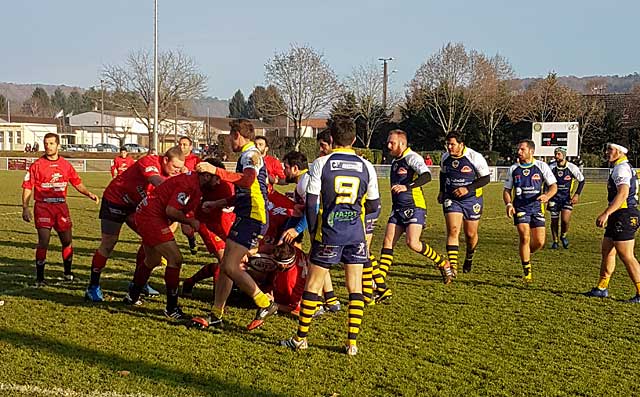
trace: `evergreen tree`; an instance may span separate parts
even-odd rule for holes
[[[229,117],[234,118],[248,118],[248,106],[243,94],[239,89],[230,100],[229,105]]]
[[[67,108],[67,98],[63,91],[59,88],[56,89],[51,97],[52,110],[57,113],[59,110],[63,109],[66,115],[69,110]]]

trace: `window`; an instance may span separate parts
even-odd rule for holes
[[[20,131],[16,131],[16,144],[22,144],[22,132]]]
[[[13,132],[14,131],[10,130],[8,132],[8,143],[13,143]]]

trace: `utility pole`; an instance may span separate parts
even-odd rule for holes
[[[104,130],[104,80],[102,79],[100,80],[101,88],[101,113],[100,117],[101,137],[101,141],[102,143],[106,143]]]
[[[7,120],[10,124],[11,122],[11,113],[10,102],[11,101],[7,100],[7,112],[8,120]]]
[[[388,62],[394,60],[393,56],[388,58],[379,58],[378,60],[383,62],[383,96],[382,105],[386,113],[387,106],[387,102],[388,80]]]
[[[176,102],[175,107],[175,111],[174,130],[174,137],[175,145],[179,144],[178,143],[178,127],[177,129],[178,123],[178,105]]]
[[[157,152],[158,146],[158,70],[158,47],[157,30],[158,0],[154,0],[154,68],[153,72],[154,78],[154,118],[152,135],[150,141],[150,149],[155,149]]]

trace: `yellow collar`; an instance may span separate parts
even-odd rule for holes
[[[351,148],[334,148],[332,151],[332,153],[337,153],[335,152],[342,153],[355,153],[355,151]]]
[[[245,152],[246,151],[252,147],[256,147],[255,146],[254,142],[250,141],[244,145],[241,150],[241,152]]]

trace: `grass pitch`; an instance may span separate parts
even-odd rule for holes
[[[262,329],[247,333],[243,328],[254,316],[254,307],[236,302],[229,309],[224,334],[194,331],[175,325],[163,317],[164,297],[151,300],[136,309],[120,303],[133,272],[138,237],[126,228],[101,280],[104,290],[112,299],[100,304],[84,303],[83,295],[89,276],[91,257],[99,241],[98,207],[72,190],[69,201],[74,224],[74,271],[81,281],[66,286],[55,281],[62,276],[60,245],[54,237],[48,254],[47,277],[52,282],[48,288],[33,289],[35,228],[21,220],[20,195],[21,172],[2,172],[0,183],[6,190],[0,198],[0,314],[0,395],[188,396],[233,395],[295,396],[416,395],[635,395],[639,391],[637,374],[640,364],[638,322],[640,307],[619,302],[634,295],[633,286],[621,264],[611,283],[612,298],[601,301],[580,296],[597,282],[601,232],[593,224],[605,204],[605,186],[588,183],[573,219],[570,250],[543,250],[533,256],[534,285],[522,285],[515,227],[504,215],[500,183],[486,188],[485,209],[473,273],[460,275],[451,286],[443,286],[431,263],[408,250],[401,239],[397,248],[389,282],[395,294],[390,303],[367,308],[359,340],[360,354],[352,359],[341,351],[346,335],[346,312],[325,316],[312,322],[308,351],[290,352],[275,343],[294,334],[297,322],[287,315],[270,318]],[[440,253],[444,253],[444,219],[435,201],[437,184],[432,182],[425,189],[430,214],[423,237]],[[194,315],[204,314],[210,308],[211,286],[205,282],[196,291],[194,300],[180,300],[185,312]],[[384,210],[372,245],[378,254],[390,205],[387,181],[381,181]],[[186,255],[185,278],[208,261],[201,244],[198,256]],[[85,174],[85,185],[98,194],[108,182],[107,174]],[[341,302],[347,303],[341,269],[331,271]],[[162,270],[155,270],[151,283],[163,292]],[[186,253],[186,238],[178,237]]]

